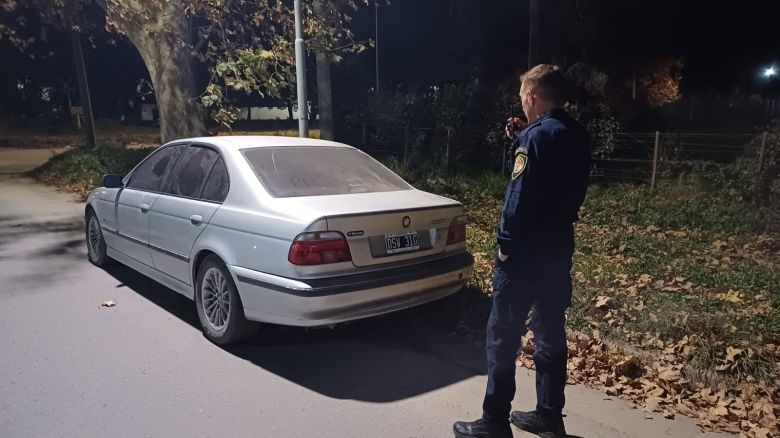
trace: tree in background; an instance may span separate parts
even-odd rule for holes
[[[682,72],[683,64],[681,60],[675,58],[663,57],[655,59],[643,66],[639,75],[639,80],[640,88],[649,105],[656,107],[675,102],[680,99],[680,82],[682,78]]]
[[[140,54],[149,73],[160,115],[162,141],[206,134],[206,112],[221,125],[228,126],[237,119],[238,111],[232,104],[235,98],[244,95],[273,96],[290,87],[294,63],[293,12],[288,1],[276,0],[94,0],[104,14],[107,28],[127,37]],[[22,3],[12,0],[0,0],[0,7],[5,13],[0,22],[0,37],[24,49],[41,29],[27,19],[31,16],[41,16],[48,25],[67,30],[88,29],[90,15],[95,9],[92,0],[33,0]],[[353,10],[358,6],[354,0],[328,0],[327,5],[340,12],[321,18],[314,14],[310,3],[306,3],[306,34],[316,40],[323,47],[338,47],[339,42],[352,40],[352,33],[348,27],[349,15],[343,11]],[[195,60],[208,68],[210,78],[205,88],[197,80]],[[347,44],[343,51],[360,51],[361,44]]]

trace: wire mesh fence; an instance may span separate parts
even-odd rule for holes
[[[409,126],[401,128],[379,129],[364,126],[359,140],[355,139],[353,143],[376,158],[381,159],[391,159],[412,167],[446,171],[453,173],[466,169],[481,169],[500,172],[505,166],[506,159],[511,151],[511,145],[508,141],[496,140],[483,131],[458,129],[451,127],[423,128]]]
[[[706,132],[626,132],[617,135],[617,144],[607,155],[594,158],[593,178],[597,180],[614,181],[625,181],[655,184],[656,180],[670,177],[688,171],[703,162],[729,164],[740,158],[756,159],[757,166],[762,149],[765,145],[765,139],[762,133]]]
[[[701,163],[732,163],[739,159],[755,160],[758,169],[766,143],[766,134],[761,132],[660,132],[624,132],[617,135],[613,145],[606,151],[601,151],[594,157],[592,179],[596,182],[619,182],[655,184],[659,180],[672,177],[691,170]],[[512,156],[511,142],[502,138],[503,133],[488,134],[484,132],[459,130],[455,127],[425,128],[408,127],[388,129],[375,129],[364,125],[360,139],[353,142],[378,159],[392,159],[411,167],[444,170],[454,174],[466,170],[480,169],[506,172]]]

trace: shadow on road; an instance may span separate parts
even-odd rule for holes
[[[83,246],[84,242],[83,231],[83,220],[79,218],[69,218],[40,221],[34,221],[17,216],[0,216],[0,249],[7,245],[15,243],[21,239],[39,236],[46,236],[47,240],[51,241],[51,247],[42,249],[38,255],[42,256],[51,255],[62,255],[79,246]]]
[[[224,347],[229,352],[285,379],[328,397],[383,403],[405,399],[439,389],[478,375],[484,375],[484,349],[479,332],[468,334],[457,326],[460,312],[453,300],[445,300],[384,316],[339,326],[332,329],[309,329],[264,325],[255,337],[240,344]],[[114,266],[107,271],[120,282],[120,286],[126,286],[183,321],[199,329],[200,325],[192,301],[124,266]]]

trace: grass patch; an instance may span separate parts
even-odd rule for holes
[[[152,148],[136,149],[130,149],[111,147],[104,147],[94,150],[80,149],[72,149],[61,154],[55,156],[42,166],[32,172],[33,176],[47,183],[57,186],[70,192],[77,193],[85,197],[92,189],[99,185],[104,174],[127,174],[139,162],[151,152]]]
[[[756,381],[769,382],[778,377],[774,363],[780,359],[774,346],[780,344],[780,239],[776,207],[754,205],[740,198],[694,186],[663,186],[653,194],[643,187],[618,185],[607,187],[594,186],[590,188],[577,229],[577,251],[574,262],[575,293],[567,321],[573,330],[589,332],[597,329],[602,337],[650,355],[662,355],[672,343],[691,338],[695,348],[679,354],[687,373],[697,381]],[[488,293],[492,276],[496,226],[508,177],[495,174],[481,174],[450,176],[405,169],[396,162],[389,162],[389,166],[418,188],[454,198],[465,204],[469,220],[468,244],[478,263],[470,286]],[[750,349],[751,353],[742,355],[725,370],[723,364],[729,348]],[[597,309],[594,305],[598,297],[610,297],[608,308]]]

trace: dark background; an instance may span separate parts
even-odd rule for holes
[[[717,2],[657,0],[570,0],[571,7],[549,25],[559,29],[576,29],[567,37],[568,63],[586,62],[608,73],[615,84],[630,76],[633,63],[639,64],[659,56],[669,56],[681,58],[684,65],[681,84],[683,97],[698,94],[716,96],[739,95],[777,95],[779,81],[767,81],[761,74],[765,68],[780,60],[776,1]],[[451,83],[476,78],[488,83],[498,83],[523,71],[528,65],[528,1],[506,0],[397,0],[380,6],[379,33],[381,88],[403,87],[410,88]],[[32,117],[46,111],[35,99],[20,99],[19,84],[26,85],[31,94],[38,85],[53,87],[53,98],[62,99],[69,80],[73,101],[78,100],[68,37],[52,30],[46,46],[22,54],[6,42],[0,43],[0,111],[13,116]],[[140,100],[138,85],[148,74],[136,50],[124,39],[101,29],[100,16],[96,13],[92,45],[85,45],[87,66],[95,111],[98,117],[116,117],[118,100]],[[335,99],[365,92],[375,86],[375,51],[371,48],[362,54],[349,56],[335,68]],[[374,39],[374,6],[372,2],[355,13],[353,27],[357,37],[363,40]],[[314,76],[314,62],[310,60],[310,81]],[[41,58],[41,51],[52,55]]]

